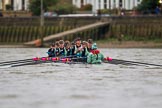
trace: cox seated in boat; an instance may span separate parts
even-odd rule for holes
[[[90,52],[87,57],[87,63],[92,64],[98,64],[102,63],[103,60],[104,62],[104,55],[97,49],[97,45],[95,42],[92,46],[92,50]]]

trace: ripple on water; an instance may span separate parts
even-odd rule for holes
[[[45,63],[47,64],[42,64],[27,66],[0,69],[0,107],[9,108],[9,107],[20,108],[33,108],[37,107],[42,108],[54,108],[52,107],[61,108],[102,108],[138,108],[161,108],[162,98],[162,69],[161,67],[130,65],[117,65],[106,63],[99,65],[75,64],[53,63]],[[123,60],[129,60],[143,62],[152,62],[155,64],[162,64],[162,59],[160,59],[162,51],[161,49],[102,49],[105,55],[115,58]],[[46,56],[44,52],[48,51],[46,48],[38,49],[32,48],[34,49],[0,49],[0,55],[4,61],[5,58],[12,59],[18,59],[31,58],[38,55],[41,56]]]
[[[0,95],[0,100],[7,99],[13,99],[18,98],[18,95],[14,94],[8,94],[4,95]]]

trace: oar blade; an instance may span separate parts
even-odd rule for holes
[[[112,62],[117,63],[121,64],[120,63],[122,64],[126,64],[139,65],[144,65],[155,66],[162,67],[162,65],[150,63],[147,63],[134,61],[123,60],[117,59],[112,59],[112,61],[110,61],[110,62],[114,63]]]

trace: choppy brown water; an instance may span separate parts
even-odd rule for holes
[[[12,68],[6,68],[0,69],[0,108],[162,108],[162,68],[151,66],[132,66],[118,65],[108,64],[94,65],[76,64],[72,65],[60,63],[49,63],[47,64],[41,64],[29,66],[16,67]],[[162,64],[162,49],[100,49],[104,54],[119,59],[136,61],[143,62],[149,62],[157,64]],[[48,49],[23,49],[19,48],[15,49],[13,48],[9,49],[1,48],[0,51],[0,61],[6,61],[30,58],[37,56],[47,56],[44,52]]]

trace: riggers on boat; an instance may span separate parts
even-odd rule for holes
[[[86,63],[87,62],[87,58],[85,57],[75,57],[69,56],[65,56],[63,57],[44,57],[38,58],[40,57],[35,57],[34,56],[33,61],[38,62],[44,62],[48,61],[55,62],[60,62],[64,63],[73,62],[81,62]]]

